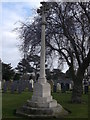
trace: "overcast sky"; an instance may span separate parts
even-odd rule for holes
[[[0,56],[1,60],[5,63],[11,63],[11,65],[14,69],[16,67],[21,58],[21,54],[18,48],[18,47],[20,40],[18,38],[18,34],[14,32],[13,33],[13,29],[17,27],[18,25],[19,24],[14,24],[19,21],[25,21],[28,17],[31,21],[35,15],[34,11],[31,9],[34,9],[40,7],[40,1],[43,1],[41,0],[2,0],[0,3],[0,33],[2,33],[2,35],[0,35]],[[66,68],[66,65],[65,66]]]
[[[2,16],[0,16],[1,20],[0,25],[0,34],[2,30],[2,36],[0,36],[1,37],[3,37],[0,40],[0,57],[3,62],[8,63],[12,63],[10,64],[14,67],[16,67],[21,58],[21,54],[18,48],[19,42],[20,42],[18,38],[18,34],[16,34],[13,30],[17,25],[18,24],[14,24],[19,21],[24,21],[29,17],[31,20],[33,16],[34,18],[34,14],[35,14],[33,10],[31,9],[35,8],[34,9],[39,7],[40,5],[40,1],[42,0],[29,0],[31,2],[28,2],[28,0],[11,0],[12,1],[14,2],[10,2],[11,1],[9,0],[2,0],[4,1],[0,2],[0,13],[2,13]],[[9,2],[5,2],[8,1],[9,1]],[[2,10],[1,8],[2,6]],[[1,48],[2,46],[2,50]],[[17,2],[18,1],[20,2]]]

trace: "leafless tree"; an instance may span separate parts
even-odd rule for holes
[[[81,102],[82,90],[82,82],[85,72],[85,71],[88,67],[90,63],[90,48],[87,47],[88,41],[90,41],[90,2],[85,2],[83,3],[79,2],[71,3],[69,2],[59,3],[53,2],[55,3],[46,3],[49,4],[50,8],[47,14],[46,15],[46,19],[47,23],[46,28],[46,58],[48,59],[53,56],[56,55],[59,61],[66,62],[70,70],[70,74],[71,74],[74,85],[72,93],[72,102]],[[41,17],[39,16],[37,16],[34,21],[33,23],[26,23],[21,25],[21,28],[19,28],[20,38],[22,41],[22,42],[21,46],[24,53],[26,51],[27,54],[38,54],[40,51],[41,31]]]

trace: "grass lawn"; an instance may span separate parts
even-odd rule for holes
[[[73,104],[69,103],[71,97],[71,93],[53,93],[52,95],[54,99],[56,99],[58,103],[59,103],[65,108],[71,111],[71,113],[66,117],[69,118],[88,118],[88,95],[83,95],[82,97],[85,102],[81,104]],[[31,98],[32,94],[31,92],[24,92],[21,94],[17,94],[19,93],[12,94],[8,92],[9,93],[3,93],[2,98],[2,114],[3,118],[17,118],[14,113],[16,111],[14,110],[21,106],[26,102],[26,100]]]
[[[0,89],[0,120],[1,120],[2,116],[2,91]]]
[[[71,97],[71,93],[66,93],[68,94],[62,93],[60,94],[62,95],[54,94],[53,95],[53,96],[57,101],[59,103],[65,108],[69,110],[70,111],[72,112],[66,117],[69,118],[88,118],[88,95],[83,95],[82,98],[84,102],[81,104],[74,104],[70,103]]]

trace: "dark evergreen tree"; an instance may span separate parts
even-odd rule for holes
[[[8,64],[2,63],[2,79],[7,80],[5,81],[10,81],[8,80],[13,79],[14,74],[15,74],[14,70],[11,66],[11,64]]]
[[[15,73],[14,78],[13,76],[13,80],[20,80],[20,74],[19,73]]]
[[[31,66],[27,60],[23,58],[18,64],[16,68],[17,71],[18,69],[19,74],[23,75],[24,73],[28,73],[33,72],[33,67],[31,67]]]

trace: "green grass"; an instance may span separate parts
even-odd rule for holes
[[[31,98],[32,94],[33,93],[28,92],[24,92],[21,94],[16,94],[18,93],[13,94],[9,93],[4,93],[2,96],[2,114],[3,118],[16,117],[14,114],[15,110],[16,109],[21,106],[26,102],[26,100]]]
[[[71,93],[66,93],[68,94],[64,93],[54,93],[52,94],[54,99],[56,99],[58,103],[59,103],[65,108],[71,111],[71,114],[68,115],[67,118],[88,118],[88,95],[83,95],[82,97],[85,102],[81,104],[73,104],[69,102],[71,97]],[[16,111],[14,110],[21,106],[26,102],[26,100],[31,98],[32,94],[31,92],[24,92],[21,94],[16,94],[18,93],[12,94],[8,92],[9,93],[3,93],[2,98],[2,112],[3,118],[17,118],[14,113]]]
[[[70,103],[71,98],[71,94],[70,93],[64,94],[66,93],[61,93],[60,98],[59,95],[55,94],[53,94],[53,96],[57,101],[59,103],[65,108],[69,110],[70,112],[71,110],[71,114],[68,115],[67,118],[88,118],[88,95],[83,95],[82,98],[84,101],[82,104],[74,104]]]
[[[2,117],[2,91],[0,89],[0,120]]]

